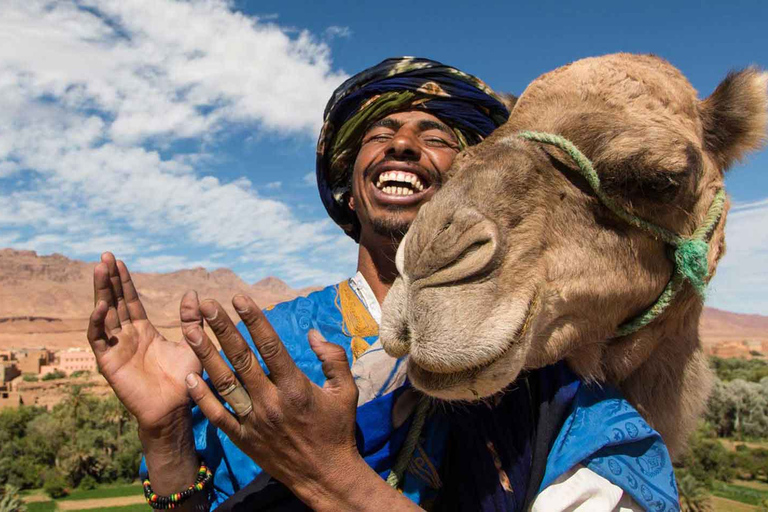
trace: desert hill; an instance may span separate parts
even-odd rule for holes
[[[0,249],[0,348],[46,346],[50,348],[60,348],[85,345],[85,331],[87,320],[92,308],[92,274],[95,263],[73,260],[61,255],[40,256],[32,251]],[[162,274],[133,272],[133,277],[151,320],[171,339],[179,338],[178,304],[182,295],[189,289],[195,289],[202,298],[214,298],[227,308],[233,318],[238,318],[231,307],[230,298],[237,293],[248,294],[262,307],[288,300],[311,292],[314,288],[295,290],[276,277],[268,277],[254,284],[247,284],[229,269],[208,270],[197,268]],[[751,340],[768,344],[768,316],[739,314],[706,307],[700,326],[700,335],[705,345],[717,345],[725,342]]]
[[[59,348],[84,345],[86,324],[93,305],[92,279],[95,263],[73,260],[61,255],[39,256],[34,252],[0,248],[0,348],[46,346],[50,348]],[[269,277],[250,286],[229,269],[210,270],[197,268],[162,274],[133,272],[132,276],[151,320],[169,337],[178,338],[178,308],[181,297],[188,289],[196,290],[201,298],[214,298],[227,308],[233,318],[237,318],[231,306],[231,297],[238,293],[247,294],[263,307],[305,295],[316,288],[295,290],[276,277]]]

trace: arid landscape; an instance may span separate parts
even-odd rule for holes
[[[73,347],[87,347],[85,329],[92,306],[92,275],[95,264],[69,259],[61,255],[39,256],[35,252],[0,249],[0,349],[45,347],[52,351]],[[197,268],[162,274],[134,272],[133,276],[150,318],[169,339],[179,339],[178,303],[186,290],[195,289],[202,298],[215,298],[228,309],[232,317],[237,319],[229,301],[237,293],[249,294],[262,307],[310,293],[313,288],[295,290],[276,277],[270,277],[253,284],[246,283],[233,272],[227,269],[209,270]],[[762,352],[764,346],[768,349],[768,316],[740,314],[707,308],[701,321],[701,339],[711,351],[719,346],[748,343],[750,350]]]
[[[87,321],[93,306],[92,276],[95,263],[72,260],[60,255],[38,256],[35,252],[0,249],[0,349],[20,349],[44,347],[51,350],[88,346],[85,336]],[[277,278],[270,277],[251,285],[244,282],[232,271],[225,269],[210,271],[198,268],[162,274],[136,272],[132,275],[151,320],[167,338],[174,340],[180,338],[178,311],[180,299],[187,290],[196,290],[201,298],[217,299],[229,312],[232,318],[238,319],[230,302],[235,293],[249,294],[262,308],[306,294],[317,288],[293,289]]]

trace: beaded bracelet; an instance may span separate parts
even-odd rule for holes
[[[143,481],[144,495],[149,505],[154,509],[171,509],[179,507],[194,494],[205,489],[212,480],[213,474],[203,462],[198,471],[195,483],[189,486],[189,488],[181,492],[172,494],[168,496],[160,496],[153,492],[148,478]]]

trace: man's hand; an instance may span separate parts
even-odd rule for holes
[[[267,377],[255,356],[222,307],[211,299],[200,304],[200,310],[215,334],[236,373],[232,372],[201,328],[195,324],[184,327],[185,338],[199,357],[215,388],[221,394],[242,384],[253,402],[252,410],[242,407],[243,415],[237,416],[226,409],[197,374],[191,372],[187,381],[190,394],[207,418],[268,473],[286,485],[302,500],[316,510],[363,510],[358,501],[362,497],[369,506],[383,504],[369,501],[378,493],[407,510],[414,505],[391,488],[369,468],[358,452],[355,439],[355,417],[358,392],[344,350],[337,345],[326,342],[316,330],[309,333],[309,344],[320,361],[327,380],[322,388],[314,384],[299,370],[258,306],[249,298],[239,295],[233,299],[233,304],[248,330],[269,372]],[[372,494],[361,496],[362,489],[368,489]]]
[[[188,409],[189,399],[184,380],[188,373],[201,373],[200,362],[186,343],[177,343],[166,340],[149,321],[128,270],[122,261],[116,261],[112,253],[105,253],[94,271],[94,296],[95,308],[90,318],[87,335],[101,372],[130,413],[134,415],[143,430],[162,429],[174,423],[179,415]]]
[[[194,481],[199,464],[193,441],[189,398],[185,381],[187,375],[201,373],[201,363],[186,343],[175,343],[164,338],[150,322],[126,266],[110,253],[104,253],[99,264],[94,268],[94,298],[95,308],[90,317],[87,336],[100,370],[122,403],[138,420],[140,435],[154,490],[162,495],[184,490]],[[182,310],[182,324],[185,315]]]

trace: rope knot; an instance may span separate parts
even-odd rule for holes
[[[709,246],[705,241],[698,239],[686,239],[677,246],[675,253],[675,261],[677,270],[685,279],[689,281],[701,298],[703,299],[705,295],[707,285],[708,269],[708,254]]]

